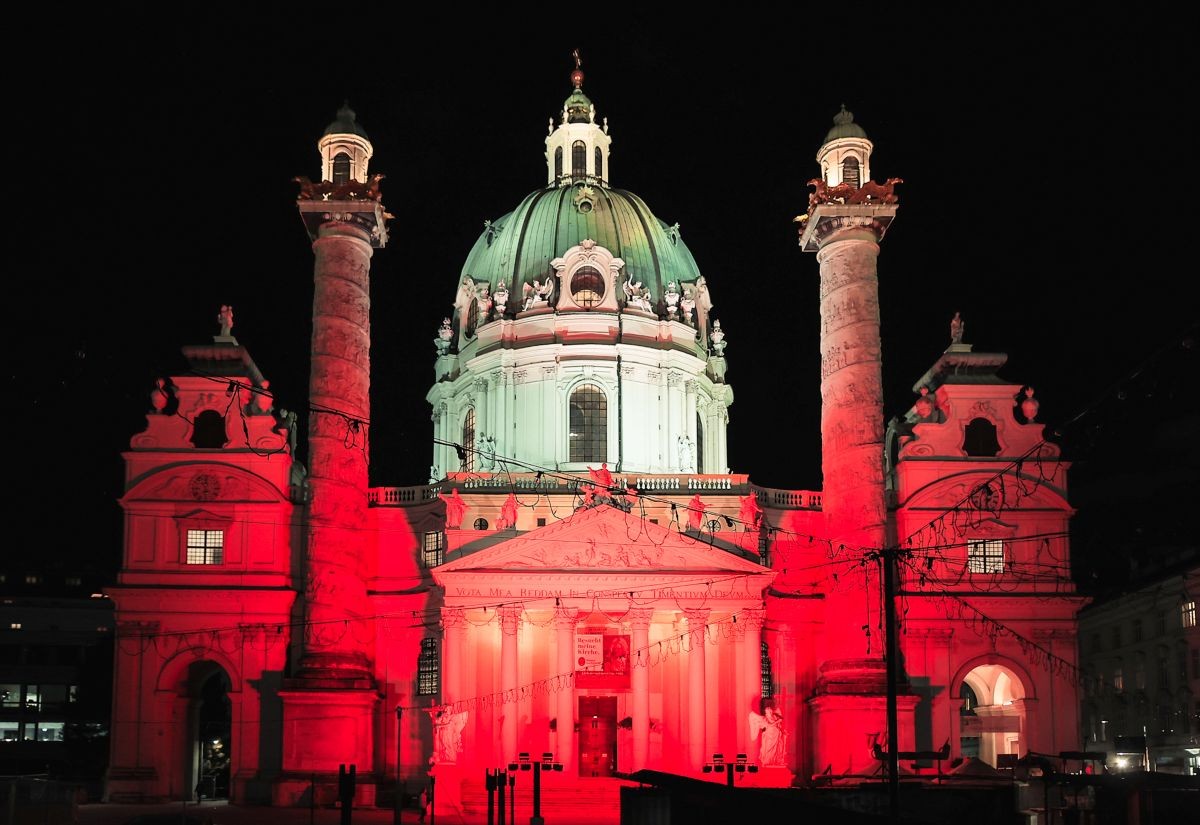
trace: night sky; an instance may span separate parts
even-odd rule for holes
[[[969,24],[915,17],[864,20],[852,38],[844,34],[869,5],[747,27],[726,19],[696,20],[704,36],[632,19],[601,32],[579,22],[502,38],[497,27],[516,22],[499,8],[452,29],[362,16],[362,34],[334,34],[334,21],[251,20],[258,12],[173,23],[105,17],[57,26],[52,50],[56,72],[10,69],[10,146],[18,145],[9,197],[9,284],[17,289],[4,408],[9,442],[18,448],[10,470],[10,513],[41,527],[25,556],[85,560],[100,570],[114,570],[120,553],[121,451],[142,427],[154,378],[183,370],[180,346],[211,341],[221,303],[235,307],[234,334],[269,378],[279,406],[303,409],[307,392],[313,257],[295,205],[294,175],[320,176],[316,140],[346,99],[375,145],[371,170],[381,172],[392,240],[373,260],[372,485],[415,485],[427,479],[433,430],[424,396],[433,379],[435,329],[450,309],[463,261],[486,220],[499,218],[545,181],[544,136],[570,90],[571,49],[582,50],[586,93],[610,124],[612,185],[638,193],[667,224],[676,223],[706,278],[729,344],[730,467],[767,487],[820,488],[817,261],[799,250],[793,217],[805,211],[816,151],[843,102],[875,143],[874,178],[901,177],[899,212],[879,256],[886,415],[902,415],[912,403],[911,386],[949,344],[949,318],[959,311],[974,349],[1008,352],[1007,378],[1036,387],[1043,420],[1059,429],[1078,470],[1080,503],[1114,518],[1107,502],[1139,502],[1129,530],[1173,531],[1195,499],[1196,354],[1179,342],[1196,335],[1192,134],[1184,125],[1193,96],[1183,33],[1148,17],[1000,17]],[[124,22],[136,25],[124,39],[97,33]]]

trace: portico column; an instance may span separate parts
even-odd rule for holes
[[[702,771],[705,761],[705,720],[707,709],[705,693],[705,649],[707,642],[706,623],[710,610],[689,608],[684,610],[689,630],[688,636],[690,645],[688,671],[688,747],[689,767],[698,774]]]
[[[575,696],[573,675],[575,670],[574,663],[574,638],[577,616],[577,611],[573,609],[558,607],[555,614],[555,622],[557,634],[557,672],[559,679],[556,720],[557,761],[562,763],[565,771],[570,771],[576,760],[574,737]]]
[[[465,633],[465,611],[460,608],[442,608],[443,643],[444,647],[442,659],[443,667],[442,704],[451,704],[463,698],[461,680]]]
[[[647,767],[649,750],[649,628],[653,614],[653,609],[633,609],[626,615],[632,626],[632,654],[630,659],[632,700],[633,770],[640,770]]]
[[[744,722],[751,710],[757,713],[761,713],[762,670],[761,637],[765,611],[761,609],[746,609],[740,612],[740,625],[745,627],[744,656],[742,669],[745,675],[745,693],[740,697],[742,706],[738,708],[739,730],[744,732],[747,726]],[[757,754],[748,754],[753,759]],[[743,748],[742,752],[748,752]]]
[[[684,383],[685,398],[683,426],[681,431],[686,434],[691,432],[696,452],[696,473],[705,473],[705,468],[699,459],[701,455],[707,456],[709,452],[701,441],[704,437],[703,428],[696,428],[697,411],[696,406],[696,381],[690,380]]]
[[[499,757],[502,763],[515,759],[517,754],[517,722],[519,714],[518,689],[518,664],[517,635],[519,630],[522,608],[518,606],[502,606],[497,611],[500,617],[502,639],[501,648],[502,712],[501,740],[502,752]]]

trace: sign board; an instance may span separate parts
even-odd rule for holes
[[[617,633],[576,633],[575,658],[577,687],[586,688],[628,689],[630,668],[630,635]]]
[[[575,639],[575,667],[577,671],[592,672],[599,672],[603,670],[604,651],[603,644],[604,638],[603,634],[583,633],[577,633]]]

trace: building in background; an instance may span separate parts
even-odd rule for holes
[[[273,399],[268,381],[234,337],[232,310],[223,307],[213,341],[185,348],[190,373],[163,379],[151,390],[147,426],[127,450],[125,559],[115,588],[117,639],[110,800],[188,799],[204,791],[284,805],[333,796],[339,765],[356,764],[360,802],[380,802],[396,781],[437,780],[439,806],[458,806],[466,779],[531,754],[563,765],[554,781],[574,789],[646,768],[700,776],[718,760],[757,766],[737,781],[776,786],[879,778],[881,748],[987,760],[1078,747],[1074,616],[1081,603],[1070,582],[1066,464],[1043,434],[1032,389],[1000,377],[1004,354],[973,352],[956,317],[946,350],[897,407],[911,409],[885,426],[876,259],[898,207],[897,179],[872,180],[870,139],[843,109],[819,149],[799,242],[819,260],[821,374],[823,491],[762,488],[735,471],[725,443],[734,398],[725,351],[740,333],[719,324],[720,290],[746,287],[735,272],[702,274],[677,225],[658,218],[637,195],[616,187],[607,120],[599,119],[576,67],[571,92],[545,140],[546,182],[485,227],[460,272],[442,281],[454,310],[429,322],[434,332],[433,441],[429,481],[405,487],[367,487],[369,388],[388,368],[371,360],[370,300],[370,256],[390,242],[371,142],[347,106],[321,137],[322,182],[300,179],[299,209],[314,249],[313,360],[306,464],[297,461],[297,417]],[[884,642],[885,565],[892,565],[901,624],[897,726],[889,738]],[[781,381],[796,381],[790,337],[757,331],[758,356],[779,359]],[[750,422],[769,441],[790,435],[787,409],[771,420]]]
[[[1195,775],[1200,772],[1200,631],[1197,627],[1197,600],[1200,595],[1200,569],[1193,551],[1120,591],[1098,599],[1079,613],[1080,660],[1084,679],[1081,720],[1088,751],[1105,751],[1110,771],[1147,770]]]
[[[48,561],[31,559],[20,562],[10,558],[0,576],[4,594],[0,599],[0,775],[34,774],[81,783],[94,797],[99,795],[108,759],[114,628],[113,603],[95,592],[99,579],[88,571],[64,571]]]

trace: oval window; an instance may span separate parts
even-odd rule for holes
[[[586,266],[577,270],[571,278],[570,287],[572,299],[579,306],[585,308],[591,308],[598,305],[603,299],[605,294],[605,284],[604,279],[600,272],[594,268]]]

